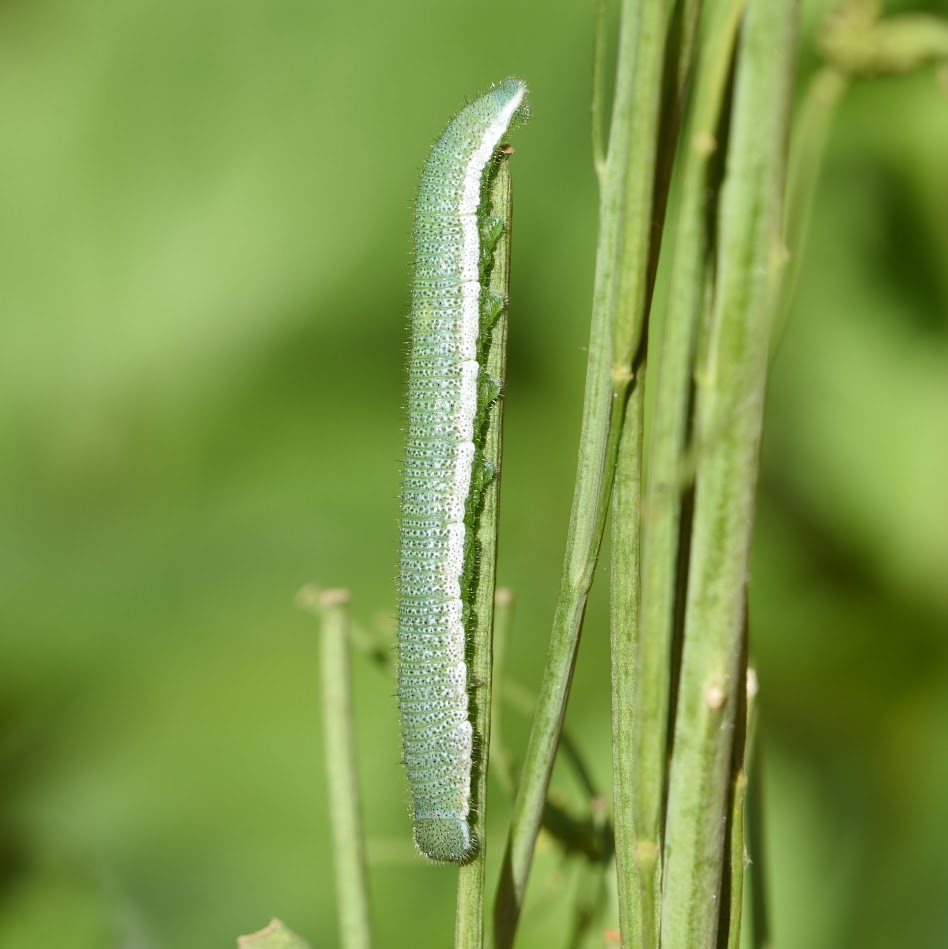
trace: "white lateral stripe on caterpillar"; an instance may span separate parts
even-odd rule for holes
[[[461,863],[476,847],[469,826],[473,733],[469,719],[465,632],[472,590],[464,589],[473,549],[468,539],[478,498],[472,496],[473,473],[479,457],[474,428],[481,405],[479,353],[486,296],[481,283],[483,209],[481,205],[485,175],[513,118],[522,112],[526,89],[521,81],[510,78],[466,106],[453,118],[432,150],[422,172],[415,214],[415,271],[412,301],[408,396],[408,432],[403,475],[398,624],[398,690],[402,724],[403,756],[412,790],[415,840],[420,850],[432,859]]]

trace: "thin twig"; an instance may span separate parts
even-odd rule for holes
[[[321,687],[326,767],[336,880],[336,887],[341,943],[344,949],[369,949],[372,943],[369,916],[363,836],[360,817],[360,795],[356,769],[349,664],[348,591],[338,589],[325,591],[319,596],[318,609],[320,620]]]

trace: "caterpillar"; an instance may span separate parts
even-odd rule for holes
[[[411,790],[415,844],[424,855],[436,861],[464,863],[478,846],[469,824],[474,737],[468,713],[468,681],[466,639],[477,559],[473,539],[480,500],[492,474],[483,457],[480,431],[486,410],[499,393],[499,383],[488,378],[481,364],[490,327],[504,306],[504,299],[488,290],[485,280],[503,223],[490,215],[485,198],[486,186],[504,135],[513,122],[525,117],[525,85],[517,79],[507,79],[459,110],[434,145],[422,170],[414,217],[414,273],[411,308],[407,404],[407,436],[402,481],[398,621],[398,688],[403,754]]]

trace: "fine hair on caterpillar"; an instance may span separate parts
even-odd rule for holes
[[[493,325],[507,303],[504,297],[488,288],[495,248],[504,228],[503,220],[492,213],[485,196],[504,150],[501,143],[512,123],[524,117],[525,85],[518,79],[507,79],[460,109],[432,148],[422,171],[414,217],[414,264],[408,368],[407,433],[402,482],[398,622],[398,689],[403,751],[411,792],[415,842],[422,853],[434,860],[463,864],[478,847],[471,829],[473,771],[476,775],[479,740],[473,730],[471,710],[477,706],[476,683],[468,681],[471,656],[468,635],[474,616],[473,598],[480,578],[480,550],[475,538],[487,487],[496,473],[483,451],[489,409],[501,393],[501,384],[484,370]]]

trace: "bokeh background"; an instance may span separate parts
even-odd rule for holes
[[[518,594],[509,673],[528,690],[539,682],[562,555],[580,418],[596,220],[588,133],[593,4],[382,2],[334,5],[323,0],[12,0],[0,4],[0,947],[224,947],[278,915],[320,947],[337,945],[316,676],[316,624],[293,601],[303,583],[349,586],[358,623],[391,636],[412,198],[424,150],[464,98],[513,72],[531,83],[533,120],[515,135],[516,224],[500,579]],[[751,595],[753,647],[762,685],[766,860],[775,938],[782,947],[948,946],[948,127],[948,103],[930,68],[908,78],[863,81],[846,98],[831,138],[795,304],[770,385]],[[354,670],[375,925],[380,946],[448,946],[452,934],[454,873],[413,858],[391,683],[358,657]],[[568,720],[602,789],[610,788],[607,628],[601,581],[590,607]],[[524,922],[524,946],[557,945],[583,868],[542,841]],[[800,89],[815,65],[813,32],[824,3],[807,3],[800,62]],[[522,753],[528,724],[510,711],[505,732],[513,755]],[[506,807],[497,791],[490,817],[502,835]],[[567,776],[555,776],[556,792],[581,803]]]

